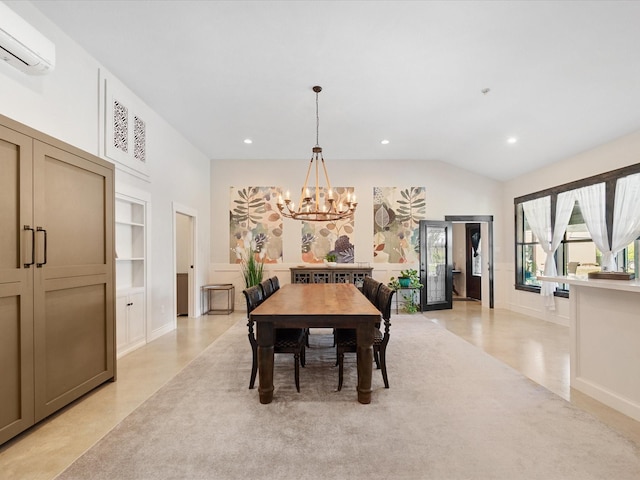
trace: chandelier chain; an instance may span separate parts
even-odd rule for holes
[[[314,92],[316,93],[316,145],[314,146],[318,147],[319,145],[319,109],[318,92]]]

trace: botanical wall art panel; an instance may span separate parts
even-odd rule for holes
[[[353,216],[346,219],[329,222],[302,222],[302,235],[301,248],[302,260],[307,263],[322,263],[327,253],[336,253],[338,263],[354,263],[355,253],[352,238],[354,231],[354,222]],[[354,187],[333,187],[333,194],[337,204],[346,205],[347,197],[354,194]],[[315,196],[315,188],[310,188],[311,196]],[[324,192],[320,192],[321,203],[324,197]]]
[[[374,199],[373,205],[374,225],[374,263],[416,263],[419,259],[419,221],[425,219],[426,205],[426,187],[374,187],[373,191]]]
[[[250,250],[253,250],[258,258],[266,263],[277,263],[282,262],[283,251],[282,244],[282,217],[279,212],[276,204],[278,195],[280,191],[278,187],[230,187],[230,263],[240,263]]]

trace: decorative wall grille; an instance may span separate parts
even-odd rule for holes
[[[146,123],[137,116],[134,116],[134,158],[143,162],[147,161],[146,160]]]
[[[147,141],[152,128],[149,123],[152,117],[147,108],[129,91],[117,80],[105,71],[100,68],[100,87],[99,91],[100,101],[99,135],[101,147],[105,149],[99,153],[116,162],[117,167],[130,174],[148,182],[150,176],[148,167],[151,160],[147,155]]]
[[[128,152],[128,108],[116,100],[114,100],[113,109],[113,143],[114,147],[126,153]]]

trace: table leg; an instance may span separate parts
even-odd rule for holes
[[[258,357],[259,391],[260,403],[265,404],[272,403],[274,387],[273,383],[274,363],[274,350],[275,330],[272,323],[266,322],[257,322]]]
[[[372,385],[373,344],[374,338],[374,323],[360,323],[357,328],[357,362],[358,384],[357,388],[358,394],[358,402],[365,404],[371,403]]]

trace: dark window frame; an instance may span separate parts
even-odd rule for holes
[[[541,287],[524,284],[524,270],[519,250],[522,245],[532,242],[518,242],[520,235],[518,229],[521,224],[519,220],[519,207],[524,202],[547,196],[551,196],[551,226],[552,232],[555,225],[555,219],[557,196],[561,193],[600,183],[605,183],[605,215],[609,245],[612,243],[613,225],[613,216],[615,196],[615,187],[618,179],[640,172],[640,163],[624,167],[599,174],[514,198],[514,241],[515,281],[514,285],[516,290],[540,293]],[[553,294],[560,297],[569,298],[569,290],[558,290]],[[639,256],[636,248],[635,256]]]

